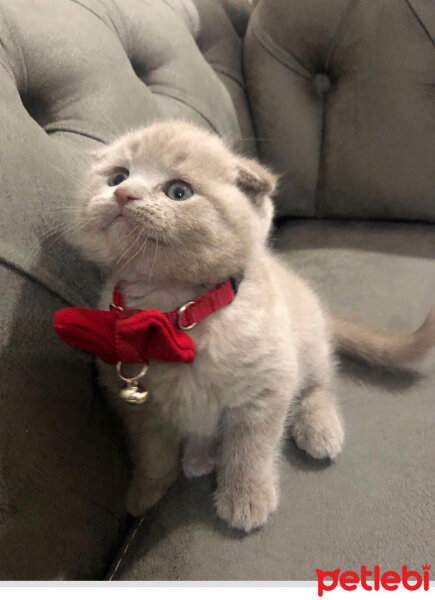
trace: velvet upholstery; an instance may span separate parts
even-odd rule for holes
[[[435,4],[428,0],[333,0],[265,0],[258,4],[251,18],[245,40],[244,64],[248,90],[255,122],[260,156],[283,176],[277,203],[281,215],[350,217],[388,219],[409,219],[433,222],[435,218],[435,172],[433,165],[435,150],[435,113],[433,109],[435,75]]]
[[[254,142],[241,71],[241,36],[246,26],[249,3],[173,0],[0,0],[0,100],[2,111],[0,122],[0,333],[0,404],[2,412],[0,444],[0,492],[1,512],[0,577],[4,579],[42,579],[101,578],[124,533],[127,468],[119,440],[119,423],[114,424],[101,398],[96,396],[91,359],[65,346],[52,331],[53,311],[69,305],[94,306],[98,294],[99,276],[62,240],[73,195],[90,159],[88,151],[111,141],[116,135],[161,119],[177,118],[190,120],[226,137],[230,143],[253,154]]]

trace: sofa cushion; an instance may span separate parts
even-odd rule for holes
[[[115,136],[158,119],[186,118],[223,135],[237,148],[255,152],[241,72],[241,32],[246,22],[246,7],[231,12],[231,2],[217,3],[207,0],[105,0],[0,0],[0,89],[2,116],[0,123],[0,330],[1,336],[0,387],[1,425],[0,448],[0,489],[1,509],[0,574],[1,579],[99,578],[123,533],[125,513],[124,500],[128,469],[120,454],[118,424],[114,425],[93,388],[92,360],[62,344],[52,329],[52,312],[69,304],[92,305],[96,301],[100,277],[61,238],[68,228],[71,203],[90,159],[88,151],[112,140]]]
[[[289,440],[285,440],[281,468],[280,506],[263,529],[247,536],[232,531],[216,518],[212,501],[213,477],[188,481],[180,479],[161,502],[142,519],[132,533],[107,577],[125,580],[316,580],[315,569],[330,570],[337,568],[359,571],[362,565],[398,570],[405,564],[418,570],[435,553],[435,515],[434,511],[435,475],[433,470],[435,413],[433,407],[434,373],[420,378],[408,372],[386,372],[343,359],[336,385],[345,420],[346,438],[343,453],[334,464],[309,458]],[[299,221],[283,226],[277,236],[276,247],[285,260],[311,281],[334,314],[362,320],[394,332],[406,331],[419,326],[435,297],[435,239],[433,225],[377,224]]]
[[[264,0],[259,3],[250,20],[244,48],[245,74],[258,137],[260,156],[284,176],[277,203],[281,215],[351,217],[435,221],[435,114],[433,109],[435,61],[435,4],[429,0],[378,0],[330,0],[326,3],[315,0]]]

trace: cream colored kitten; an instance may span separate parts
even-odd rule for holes
[[[189,333],[198,347],[194,363],[151,362],[145,381],[151,397],[144,405],[132,406],[119,399],[120,384],[113,367],[100,362],[101,379],[110,391],[114,407],[124,420],[131,443],[135,467],[127,499],[128,512],[137,516],[158,501],[178,475],[182,448],[181,466],[188,478],[217,471],[216,509],[219,515],[234,527],[249,531],[264,524],[269,513],[277,508],[278,484],[276,461],[286,424],[298,445],[315,458],[336,458],[343,446],[343,426],[331,388],[333,373],[333,328],[336,332],[336,344],[367,359],[393,366],[421,354],[435,342],[434,313],[418,333],[395,338],[341,321],[333,325],[313,291],[272,253],[267,242],[273,211],[271,199],[276,178],[257,162],[233,154],[218,137],[184,122],[164,122],[127,135],[100,153],[86,182],[87,194],[77,203],[77,218],[86,220],[77,241],[88,257],[110,273],[99,307],[108,310],[113,286],[119,284],[128,308],[171,310],[233,276],[243,276],[234,302],[209,316]],[[133,364],[131,373],[141,367]]]

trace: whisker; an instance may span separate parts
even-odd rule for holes
[[[150,234],[147,234],[143,243],[139,243],[138,248],[138,249],[132,256],[125,264],[124,267],[126,266],[133,261],[136,257],[140,255],[145,248],[148,241],[149,235]],[[140,240],[140,235],[139,238]]]
[[[55,242],[62,237],[64,237],[69,233],[73,233],[75,230],[78,231],[83,228],[88,224],[95,220],[93,217],[87,216],[73,222],[69,223],[60,224],[53,228],[48,230],[45,234],[41,236],[41,241],[46,241],[52,238],[51,242]]]
[[[125,258],[134,247],[137,242],[138,237],[137,239],[136,233],[139,229],[138,225],[135,225],[134,227],[128,235],[127,238],[129,238],[133,237],[133,240],[131,244],[127,246],[118,259],[117,259],[115,264],[119,266],[124,258]]]
[[[152,274],[157,257],[158,251],[158,239],[156,239],[156,248],[154,258],[151,267],[149,277],[149,283],[151,280]]]

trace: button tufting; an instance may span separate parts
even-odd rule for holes
[[[319,96],[324,96],[331,90],[332,84],[330,77],[325,73],[316,73],[313,78],[312,82],[314,89]]]
[[[39,97],[28,93],[26,94],[21,94],[21,100],[25,109],[33,120],[39,125],[43,128],[50,122],[50,118],[48,108],[45,101]]]

